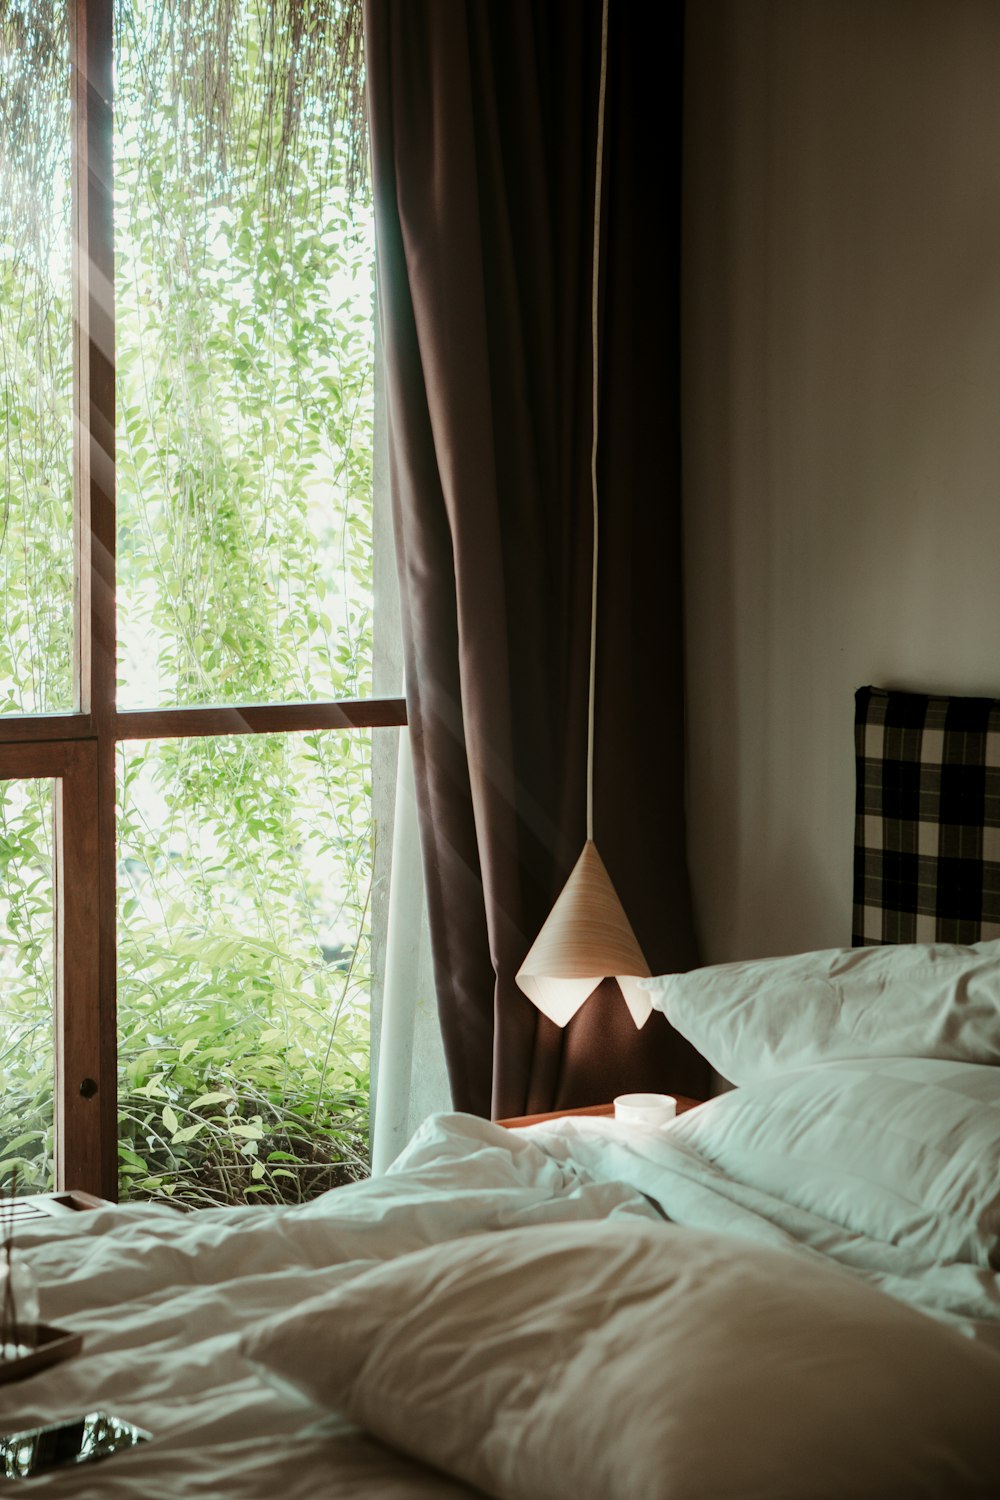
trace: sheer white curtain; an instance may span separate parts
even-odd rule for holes
[[[393,821],[384,971],[381,1006],[371,1017],[377,1039],[373,1049],[372,1171],[377,1174],[387,1169],[427,1114],[452,1107],[435,997],[408,730],[399,730]]]
[[[433,974],[408,729],[374,731],[372,738],[372,778],[376,841],[372,913],[371,1088],[373,1172],[385,1171],[427,1114],[452,1107],[441,1035]],[[373,463],[374,579],[374,688],[377,695],[394,696],[404,690],[400,607],[394,533],[389,492],[389,469],[381,338],[376,318],[375,390],[375,435]]]

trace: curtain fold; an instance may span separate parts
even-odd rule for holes
[[[514,974],[582,847],[584,832],[591,547],[590,462],[592,224],[601,15],[600,0],[365,0],[366,56],[393,511],[402,599],[408,709],[441,1023],[455,1107],[495,1117],[596,1102],[628,1088],[707,1092],[708,1067],[657,1015],[637,1034],[616,987],[606,983],[562,1033],[538,1014],[514,984]],[[691,967],[695,951],[684,850],[678,354],[681,10],[670,43],[644,36],[644,8],[611,0],[601,301],[601,555],[595,792],[596,839],[654,972]]]

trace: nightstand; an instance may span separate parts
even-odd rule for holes
[[[109,1201],[78,1190],[34,1195],[2,1200],[3,1215],[15,1226],[52,1217],[61,1217],[70,1213],[113,1206]]]
[[[550,1120],[583,1116],[600,1117],[614,1117],[614,1103],[593,1106],[508,1118],[494,1122],[504,1127],[512,1129],[519,1128]],[[705,1101],[677,1094],[677,1115],[683,1113]]]

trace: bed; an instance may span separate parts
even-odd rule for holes
[[[24,1491],[54,1497],[447,1500],[484,1494],[528,1500],[737,1500],[997,1496],[1000,1478],[1000,941],[964,926],[961,941],[871,942],[867,946],[710,968],[649,981],[652,999],[735,1087],[662,1127],[626,1126],[608,1118],[570,1117],[512,1131],[461,1113],[431,1117],[387,1174],[295,1208],[219,1209],[183,1216],[166,1207],[101,1209],[21,1230],[21,1247],[41,1281],[43,1319],[83,1333],[83,1354],[17,1386],[0,1386],[0,1430],[9,1431],[101,1405],[153,1432],[155,1440],[105,1462],[25,1480]],[[896,803],[880,794],[867,715],[882,713],[885,779],[897,775],[899,745],[885,727],[896,706],[871,696],[859,703],[859,781],[867,801],[858,837],[897,843]],[[862,851],[855,905],[889,909],[901,886],[880,887]],[[942,755],[945,731],[926,742]]]

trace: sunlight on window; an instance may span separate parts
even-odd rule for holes
[[[0,715],[62,711],[73,707],[72,275],[70,217],[70,111],[68,9],[63,0],[17,0],[0,6],[0,603]]]
[[[329,55],[336,45],[337,6],[326,17],[331,33],[296,36],[296,6],[121,0],[116,4],[115,205],[116,224],[119,706],[125,708],[327,700],[371,693],[373,664],[373,240],[370,205],[347,195],[352,147],[329,111]],[[164,1192],[191,1202],[303,1197],[367,1170],[371,742],[365,734],[130,744],[121,750],[118,865],[121,1184],[125,1196]]]
[[[120,1173],[124,1196],[164,1194],[189,1203],[298,1200],[367,1170],[374,734],[356,730],[175,739],[177,724],[154,714],[136,744],[114,710],[322,703],[374,693],[374,246],[365,175],[361,7],[336,0],[312,9],[292,0],[114,0],[113,308],[83,260],[75,374],[70,184],[99,241],[109,202],[88,188],[105,173],[99,110],[70,113],[70,14],[66,0],[6,0],[0,16],[0,716],[73,711],[75,652],[91,718],[66,725],[95,755],[118,754],[117,848],[99,836],[96,771],[62,855],[78,880],[98,849],[97,889],[107,891],[116,859]],[[53,1102],[53,904],[51,781],[0,784],[0,1167],[17,1159],[23,1183],[51,1185]],[[81,534],[74,539],[74,438],[87,453],[92,413],[82,376],[107,349],[85,316],[98,305],[114,319],[116,560],[113,579],[93,571],[84,494]],[[74,644],[74,603],[94,590],[100,630],[117,630],[117,699],[85,637]],[[84,990],[78,1029],[98,1031],[113,1000],[105,978]],[[91,958],[111,936],[111,922],[93,924]],[[380,608],[380,687],[391,631]],[[93,153],[73,180],[74,150]],[[6,734],[30,749],[23,724]],[[392,767],[385,739],[374,763]]]
[[[331,126],[321,90],[325,76],[299,62],[276,84],[294,8],[243,3],[229,7],[118,0],[115,116],[120,702],[123,707],[329,699],[371,692],[373,340],[373,239],[370,207],[349,202],[344,184],[349,145]]]
[[[334,732],[283,736],[245,736],[124,746],[119,759],[119,981],[121,1196],[165,1192],[187,1202],[238,1201],[246,1196],[296,1200],[367,1172],[370,906],[374,834],[370,814],[371,734]]]

